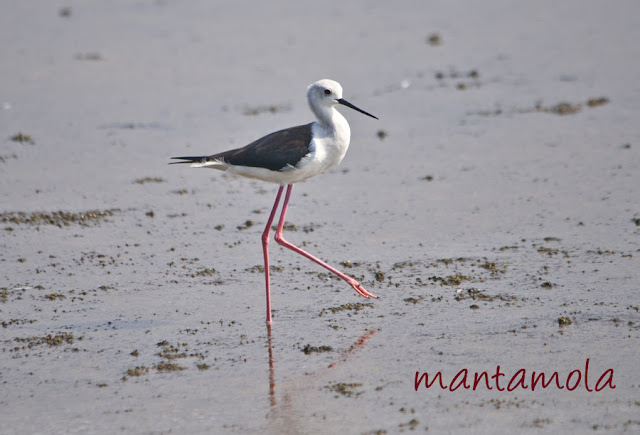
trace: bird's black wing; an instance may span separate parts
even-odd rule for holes
[[[309,148],[312,138],[312,123],[276,131],[263,137],[241,148],[227,151],[209,156],[183,157],[173,157],[186,161],[181,163],[202,163],[215,160],[222,161],[234,166],[259,167],[275,171],[281,170],[289,166],[294,166],[310,152]]]

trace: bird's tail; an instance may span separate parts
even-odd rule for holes
[[[207,167],[215,169],[219,169],[223,170],[227,168],[223,161],[217,159],[210,156],[184,156],[182,157],[171,157],[171,159],[182,160],[177,162],[171,162],[168,164],[181,164],[186,163],[191,164],[191,167]]]
[[[191,163],[189,164],[203,163],[205,162],[206,156],[183,156],[181,157],[171,157],[171,159],[176,160],[181,160],[183,161],[171,162],[168,164],[180,164]]]

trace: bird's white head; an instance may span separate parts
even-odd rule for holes
[[[308,102],[312,109],[315,107],[332,107],[340,103],[337,101],[342,98],[343,91],[341,85],[335,81],[327,79],[322,79],[308,86],[307,95]]]
[[[338,82],[327,79],[323,79],[312,84],[308,87],[307,94],[308,103],[311,109],[318,118],[325,121],[331,117],[332,108],[339,104],[344,105],[371,117],[378,119],[378,118],[355,106],[342,98],[343,94],[342,86]]]

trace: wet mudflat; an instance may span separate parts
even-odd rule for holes
[[[640,324],[640,128],[640,91],[634,85],[640,69],[634,1],[612,5],[539,3],[515,8],[492,2],[459,10],[454,5],[335,3],[316,11],[312,20],[328,33],[320,40],[309,31],[309,9],[270,4],[252,12],[235,5],[143,1],[53,5],[43,2],[12,4],[0,20],[5,91],[0,97],[0,396],[2,433],[412,433],[512,432],[541,433],[636,432],[640,429],[637,362]],[[212,171],[166,166],[170,155],[211,153],[239,146],[273,130],[310,121],[303,94],[308,84],[325,76],[340,81],[349,100],[381,118],[379,123],[343,110],[352,125],[352,145],[342,165],[295,187],[284,233],[288,239],[358,279],[381,300],[366,300],[315,264],[272,243],[273,327],[264,325],[264,282],[260,239],[277,187]],[[532,391],[532,372],[558,377]],[[239,22],[256,32],[238,32]],[[473,374],[487,373],[475,386]]]

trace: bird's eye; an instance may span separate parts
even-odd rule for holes
[[[331,95],[331,90],[327,89],[325,89],[324,92],[325,95]]]

